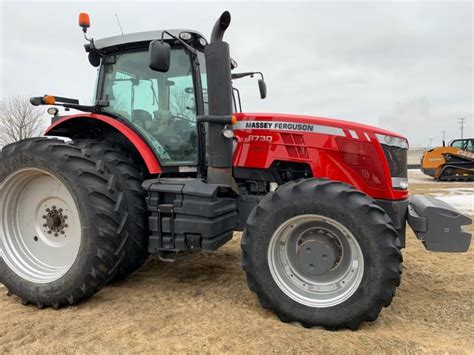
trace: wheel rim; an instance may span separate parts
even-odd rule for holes
[[[77,257],[81,242],[81,229],[79,213],[71,193],[61,181],[48,172],[40,169],[32,168],[20,170],[8,176],[0,186],[0,216],[1,220],[0,235],[0,254],[11,270],[23,279],[36,283],[48,283],[58,280],[69,271]]]
[[[274,280],[283,292],[298,303],[312,307],[322,308],[335,306],[345,301],[353,295],[360,285],[364,271],[364,261],[363,254],[358,242],[350,231],[343,225],[337,221],[320,215],[301,215],[292,218],[280,225],[271,238],[268,250],[268,260],[269,268]]]

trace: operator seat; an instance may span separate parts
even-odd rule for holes
[[[158,111],[154,111],[154,120],[157,124],[157,128],[159,128],[159,131],[162,132],[169,126],[172,121],[172,115],[170,111],[168,110],[160,110]]]

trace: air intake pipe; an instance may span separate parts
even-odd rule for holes
[[[232,114],[232,94],[231,71],[231,63],[229,47],[228,43],[223,41],[223,36],[231,21],[231,14],[226,10],[218,19],[213,28],[211,35],[211,42],[206,46],[204,51],[206,60],[209,114],[211,116],[227,116]],[[225,123],[213,122],[209,122],[208,137],[209,137],[208,156],[208,182],[213,183],[227,185],[235,185],[234,181],[232,177],[232,168],[233,146],[232,138],[228,138],[224,137],[223,132],[225,128]]]

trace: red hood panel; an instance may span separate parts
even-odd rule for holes
[[[345,182],[375,198],[390,200],[395,199],[405,199],[407,195],[407,190],[396,190],[392,188],[391,172],[383,149],[376,134],[380,134],[403,138],[399,134],[367,125],[341,120],[318,117],[265,113],[239,113],[234,128],[235,136],[238,143],[235,148],[234,159],[234,167],[261,169],[276,169],[274,164],[280,162],[295,164],[305,164],[309,166],[314,177]]]

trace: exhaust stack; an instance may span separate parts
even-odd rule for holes
[[[211,43],[223,41],[223,36],[226,30],[230,24],[231,19],[231,15],[228,11],[224,11],[214,25],[211,33],[211,37],[210,39]]]
[[[211,42],[206,46],[204,51],[206,60],[208,90],[209,112],[209,116],[227,116],[233,114],[232,103],[231,65],[229,45],[223,41],[223,36],[231,21],[231,14],[226,10],[218,19],[213,28],[211,35]],[[209,122],[208,173],[208,182],[218,184],[234,186],[235,184],[232,175],[232,168],[233,146],[232,138],[226,138],[223,134],[226,124],[217,122]]]

